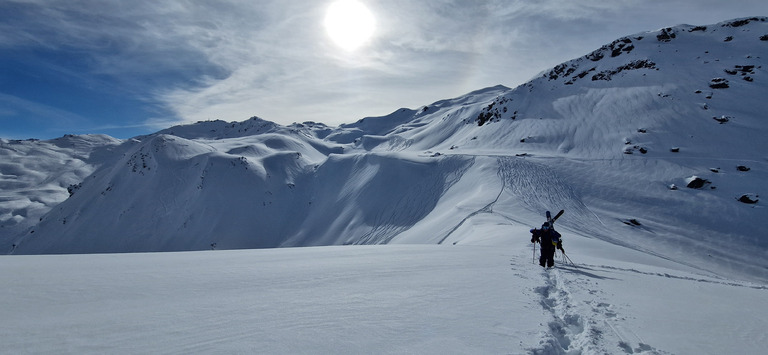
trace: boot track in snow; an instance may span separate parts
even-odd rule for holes
[[[643,341],[635,332],[622,326],[624,318],[613,305],[606,302],[599,289],[590,278],[605,278],[580,269],[575,269],[568,266],[559,265],[555,268],[543,270],[542,275],[544,286],[538,287],[534,290],[541,297],[540,304],[546,312],[551,313],[552,318],[542,332],[538,348],[530,349],[531,354],[565,354],[569,355],[592,354],[668,354],[658,350]],[[588,293],[590,301],[582,303],[575,302],[572,294]]]

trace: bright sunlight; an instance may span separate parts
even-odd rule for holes
[[[327,9],[324,24],[327,32],[331,39],[340,47],[348,51],[353,51],[367,42],[371,37],[374,31],[375,25],[375,20],[372,14],[368,8],[360,2],[355,0],[340,0],[332,3]]]

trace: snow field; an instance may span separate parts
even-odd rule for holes
[[[10,256],[0,259],[2,268],[0,296],[1,336],[3,354],[46,353],[390,353],[459,354],[466,353],[601,354],[685,354],[762,353],[768,342],[762,330],[768,325],[768,311],[758,306],[768,291],[764,286],[698,275],[674,263],[592,239],[566,234],[566,250],[577,266],[564,265],[558,259],[556,269],[545,270],[532,263],[531,243],[498,235],[523,228],[498,225],[495,230],[484,224],[484,231],[499,236],[494,246],[421,245],[351,246],[169,253],[38,256]]]
[[[3,353],[234,353],[466,353],[470,352],[503,353],[516,348],[518,352],[535,343],[538,323],[529,321],[544,316],[539,306],[520,295],[527,286],[514,282],[509,269],[509,257],[499,250],[428,246],[351,247],[296,248],[244,251],[115,255],[12,257],[3,259],[3,275],[2,307]]]

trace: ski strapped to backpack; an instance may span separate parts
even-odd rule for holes
[[[551,215],[550,211],[546,211],[547,222],[549,222],[551,227],[553,224],[559,217],[563,215],[564,211],[565,210],[560,210],[555,216],[556,217],[552,218]]]
[[[547,224],[548,224],[550,228],[554,229],[554,223],[564,212],[564,210],[560,210],[555,216],[554,219],[551,215],[550,211],[546,211]],[[552,241],[554,246],[559,242],[559,235],[556,235],[554,239]]]
[[[563,215],[564,211],[565,210],[561,210],[554,216],[556,217],[551,217],[551,215],[550,211],[546,211],[547,222],[549,223],[550,228],[554,229],[554,222]],[[559,242],[559,234],[556,234],[555,238],[552,241],[556,247]]]
[[[546,216],[547,222],[549,226],[553,227],[554,222],[561,216],[563,215],[564,211],[565,210],[561,210],[555,215],[554,219],[551,215],[550,211],[547,210],[545,214]],[[539,240],[534,236],[531,241],[533,244],[533,262],[535,265],[536,255],[536,249],[535,244]],[[531,229],[529,232],[534,233],[535,229]],[[558,240],[557,240],[552,244],[557,245]]]
[[[546,211],[547,222],[549,222],[550,227],[554,228],[554,223],[564,212],[564,210],[560,210],[552,219],[550,211]],[[568,261],[572,266],[576,267],[576,266],[567,255],[563,249],[560,249],[562,253],[564,259]]]
[[[554,222],[562,216],[565,210],[560,210],[553,218],[550,211],[546,211],[545,216],[546,214],[547,224],[550,228],[554,228]],[[562,248],[558,248],[562,253],[563,259],[572,266],[577,267],[568,256]],[[552,241],[553,246],[557,247],[559,240],[558,236],[554,236],[556,237]],[[535,236],[532,240],[534,244],[533,257],[533,261],[535,264]],[[536,229],[531,229],[532,234]]]

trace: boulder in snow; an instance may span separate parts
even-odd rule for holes
[[[715,89],[724,89],[729,88],[729,83],[727,79],[723,78],[713,78],[710,82],[709,87]]]
[[[697,176],[693,176],[685,180],[687,184],[686,186],[689,188],[696,189],[700,189],[707,185],[711,183],[711,182],[705,179],[703,179]]]
[[[752,194],[745,194],[738,198],[738,201],[747,204],[755,204],[759,201],[757,197],[759,196]]]

